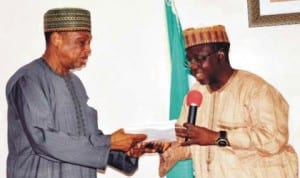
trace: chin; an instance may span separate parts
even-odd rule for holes
[[[197,78],[197,80],[201,85],[205,85],[209,83],[204,80],[200,79],[198,80]]]
[[[78,67],[74,67],[76,68],[72,69],[72,71],[79,71],[86,67],[86,64],[82,65]]]

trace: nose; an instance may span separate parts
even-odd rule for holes
[[[88,57],[91,53],[91,49],[90,44],[87,44],[85,47],[84,51],[87,55]]]
[[[194,61],[190,63],[190,69],[193,70],[194,70],[202,66],[203,65],[197,62]]]

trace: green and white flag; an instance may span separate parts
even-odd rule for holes
[[[169,116],[170,120],[178,118],[181,110],[182,102],[183,104],[183,99],[189,88],[188,81],[188,72],[184,66],[185,54],[184,42],[181,25],[178,17],[177,16],[175,6],[173,0],[165,0],[165,7],[167,20],[168,34],[170,52],[171,62],[171,84],[170,99],[170,103]],[[167,173],[167,178],[193,178],[193,169],[192,162],[189,158],[189,160],[180,161]]]

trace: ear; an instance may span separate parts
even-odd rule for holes
[[[56,47],[60,46],[62,42],[62,35],[61,34],[57,32],[53,32],[51,36],[51,43]]]

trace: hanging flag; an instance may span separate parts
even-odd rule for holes
[[[170,120],[177,119],[179,116],[184,97],[186,93],[187,93],[189,89],[188,80],[188,72],[184,66],[185,54],[184,42],[181,25],[178,17],[177,16],[175,6],[173,0],[165,0],[165,7],[167,20],[168,34],[170,52],[171,62],[171,82],[170,101],[169,118]],[[189,158],[189,160],[180,161],[167,173],[167,178],[193,178],[193,169],[192,162]]]

